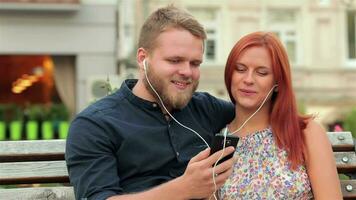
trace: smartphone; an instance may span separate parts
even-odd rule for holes
[[[211,154],[212,154],[222,149],[223,149],[224,141],[224,135],[221,133],[219,133],[214,136],[211,148]],[[225,148],[229,147],[227,146],[232,146],[236,148],[237,144],[238,144],[239,138],[235,136],[229,135],[227,135],[226,138],[225,144]],[[232,158],[234,153],[230,153],[232,154],[227,155],[220,160],[219,160],[218,164],[219,164],[231,158]]]

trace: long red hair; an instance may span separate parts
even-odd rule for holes
[[[291,167],[295,169],[296,167],[304,162],[303,150],[305,145],[305,142],[303,132],[306,126],[306,120],[311,117],[298,114],[296,101],[292,86],[290,64],[286,51],[279,39],[274,34],[266,32],[255,32],[247,35],[240,39],[235,45],[231,51],[228,58],[225,69],[225,84],[231,100],[235,105],[235,101],[231,93],[231,82],[233,73],[236,67],[237,60],[243,51],[254,46],[262,46],[266,48],[271,56],[272,64],[272,69],[275,80],[278,85],[278,92],[273,94],[272,99],[271,97],[272,104],[270,112],[270,121],[272,130],[277,146],[286,150],[288,154],[288,158],[291,163]]]

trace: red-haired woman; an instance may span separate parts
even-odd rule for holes
[[[292,87],[290,67],[287,54],[280,41],[273,34],[264,32],[256,32],[247,35],[240,39],[233,48],[227,60],[225,71],[225,83],[231,99],[236,106],[236,117],[222,132],[229,133],[241,137],[235,153],[237,158],[233,173],[219,191],[220,199],[333,199],[331,200],[342,199],[341,190],[331,146],[323,128],[314,121],[311,116],[302,116],[298,114],[295,97]]]

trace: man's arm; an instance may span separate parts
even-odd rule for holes
[[[131,199],[144,200],[164,200],[168,199],[173,200],[196,199],[206,198],[211,196],[215,190],[221,187],[221,186],[230,175],[232,172],[233,158],[230,159],[218,165],[215,170],[216,176],[215,175],[216,189],[213,181],[213,169],[212,167],[221,155],[222,151],[219,151],[210,156],[210,149],[206,149],[191,159],[186,169],[185,173],[181,176],[168,182],[143,192],[133,194],[112,196],[107,200],[127,200]],[[224,156],[234,152],[234,147],[225,148]]]
[[[113,195],[125,192],[120,186],[120,178],[117,173],[118,169],[116,159],[114,154],[116,145],[111,144],[114,142],[111,138],[110,133],[105,131],[105,128],[101,127],[104,123],[100,123],[99,118],[95,121],[91,118],[79,117],[72,122],[66,144],[66,160],[70,181],[74,188],[76,199],[86,198],[89,200],[93,199],[97,200],[98,199],[102,200]]]

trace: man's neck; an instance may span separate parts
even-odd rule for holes
[[[152,96],[154,95],[149,91],[148,90],[144,84],[143,80],[141,79],[140,78],[134,87],[133,87],[132,91],[134,95],[148,101],[152,102],[156,102],[160,107],[163,113],[167,113],[166,111],[161,104],[161,103],[156,96]],[[165,106],[170,113],[172,109],[170,106],[166,105]]]
[[[134,87],[133,87],[132,91],[135,96],[139,97],[148,101],[155,102],[156,100],[156,98],[148,91],[143,82],[142,79],[139,79]]]

